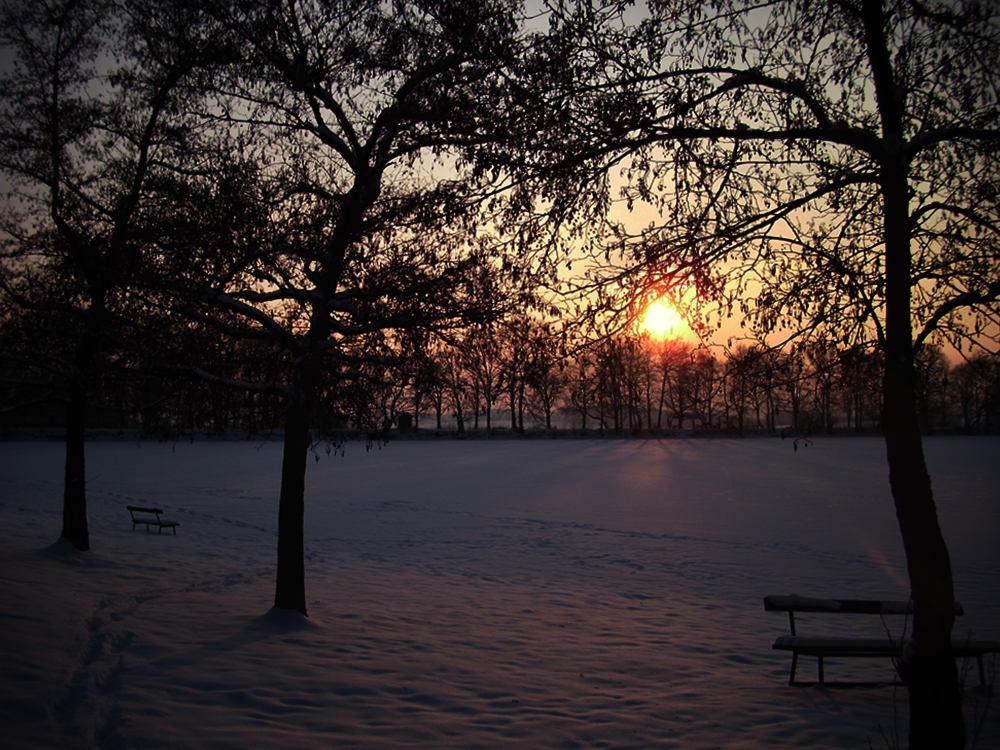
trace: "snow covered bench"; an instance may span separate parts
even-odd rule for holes
[[[167,520],[161,518],[162,510],[158,508],[149,508],[127,505],[126,507],[130,514],[134,531],[137,525],[145,524],[147,532],[150,531],[150,527],[154,526],[158,527],[158,533],[162,533],[162,528],[171,528],[175,536],[179,522]]]
[[[897,615],[912,615],[913,609],[911,602],[840,599],[820,599],[793,595],[789,596],[768,596],[764,598],[765,611],[788,612],[791,636],[778,636],[771,648],[793,652],[789,685],[794,685],[799,654],[818,657],[819,683],[824,683],[824,657],[886,657],[898,660],[902,655],[906,640],[888,635],[865,638],[823,637],[799,637],[796,632],[794,613],[823,613]],[[1000,645],[997,641],[954,639],[951,652],[957,657],[977,659],[981,686],[985,683],[983,654],[1000,652]],[[962,604],[955,602],[955,615],[965,614]]]

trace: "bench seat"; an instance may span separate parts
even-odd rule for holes
[[[817,656],[819,662],[819,682],[824,684],[824,657],[879,657],[898,658],[902,656],[905,643],[902,639],[885,636],[864,638],[784,636],[780,636],[775,639],[772,648],[777,650],[792,651],[793,661],[790,684],[794,684],[797,655]],[[985,686],[985,676],[983,662],[983,654],[1000,652],[1000,642],[989,640],[981,640],[955,639],[952,644],[952,653],[957,658],[977,658],[980,684]]]
[[[901,656],[903,648],[900,639],[885,637],[853,638],[839,637],[779,636],[775,640],[772,648],[778,650],[795,651],[801,654],[817,656]]]

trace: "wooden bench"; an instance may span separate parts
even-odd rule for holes
[[[162,533],[162,528],[171,528],[175,536],[179,522],[167,520],[161,518],[162,510],[157,508],[150,508],[127,505],[126,508],[130,514],[134,531],[137,525],[145,524],[148,533],[152,525],[158,527],[158,533]]]
[[[912,602],[841,599],[821,599],[793,595],[789,596],[769,596],[764,598],[765,611],[787,612],[791,635],[778,637],[771,648],[792,652],[792,661],[788,685],[794,685],[799,654],[818,657],[819,684],[825,683],[824,657],[886,657],[897,660],[902,657],[905,639],[888,635],[865,638],[823,637],[797,636],[794,613],[827,613],[889,615],[913,615]],[[985,684],[983,654],[1000,652],[1000,641],[972,640],[956,638],[951,646],[955,657],[977,659],[981,686]],[[955,615],[964,615],[964,610],[960,602],[955,602]]]

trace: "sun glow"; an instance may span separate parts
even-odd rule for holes
[[[646,333],[655,340],[664,340],[674,338],[683,338],[690,335],[690,329],[671,301],[666,297],[661,297],[648,305],[640,320],[639,327],[641,331]]]

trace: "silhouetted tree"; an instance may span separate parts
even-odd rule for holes
[[[459,435],[465,435],[465,421],[466,409],[469,403],[470,378],[464,366],[462,352],[456,347],[452,346],[444,350],[441,361],[442,367],[442,376]]]
[[[703,429],[712,429],[715,425],[716,402],[724,387],[723,374],[720,364],[711,352],[704,348],[698,348],[693,354],[692,381],[692,405]]]
[[[96,377],[123,332],[111,330],[129,318],[129,287],[142,261],[146,240],[144,212],[152,184],[170,169],[189,165],[188,140],[194,124],[186,113],[190,78],[223,54],[224,47],[213,40],[186,34],[195,21],[186,13],[159,12],[155,39],[150,35],[148,7],[138,0],[121,5],[97,0],[44,0],[33,4],[10,1],[0,6],[0,44],[11,63],[0,75],[0,168],[14,191],[3,209],[3,250],[0,284],[6,296],[27,314],[44,317],[49,333],[42,356],[49,377],[44,381],[55,388],[65,404],[66,452],[62,535],[81,551],[90,548],[87,518],[84,432],[89,398]]]
[[[593,416],[594,401],[597,397],[594,358],[591,352],[583,347],[579,341],[574,341],[576,351],[573,356],[568,377],[567,395],[568,408],[580,415],[581,419],[581,430],[586,433],[588,429],[588,418]]]
[[[552,417],[566,385],[565,363],[566,353],[562,333],[554,329],[553,324],[533,319],[529,332],[527,344],[528,354],[528,361],[525,373],[525,382],[531,393],[532,410],[543,418],[546,429],[553,430]]]
[[[501,392],[503,370],[495,320],[488,323],[473,325],[465,340],[468,345],[466,359],[470,376],[477,385],[477,391],[481,398],[482,407],[484,411],[487,429],[492,429],[492,410]]]
[[[740,344],[727,353],[725,376],[726,376],[726,395],[727,411],[732,410],[731,419],[735,419],[735,423],[729,422],[741,435],[747,427],[746,420],[750,409],[759,414],[758,390],[755,369],[761,353],[759,347]]]
[[[530,319],[524,314],[514,314],[504,319],[499,329],[501,346],[500,353],[503,370],[503,381],[510,410],[511,431],[524,432],[525,377],[528,365]]]
[[[438,430],[442,430],[442,420],[447,392],[447,384],[444,370],[447,353],[447,349],[442,341],[434,339],[429,344],[426,351],[427,355],[426,364],[423,374],[427,392],[435,412],[435,425]]]
[[[280,394],[286,407],[275,606],[306,613],[303,552],[304,485],[312,417],[323,377],[356,377],[367,336],[381,330],[454,324],[478,309],[472,282],[477,261],[470,220],[481,202],[475,194],[471,160],[477,147],[501,135],[494,124],[503,72],[516,49],[517,5],[503,0],[381,3],[370,0],[340,0],[331,3],[249,1],[199,4],[244,57],[217,84],[219,104],[208,111],[253,142],[264,144],[253,158],[260,165],[253,203],[267,214],[265,224],[204,266],[213,272],[201,275],[199,316],[235,335],[270,340],[288,364],[284,380],[266,387]],[[240,322],[219,324],[219,310]],[[447,167],[440,178],[431,167],[435,160]]]
[[[562,166],[567,204],[586,196],[594,211],[607,207],[609,182],[579,166],[626,158],[625,196],[662,209],[662,221],[643,233],[624,281],[638,276],[675,284],[687,277],[704,292],[728,297],[761,335],[783,327],[851,344],[874,341],[885,356],[882,417],[891,487],[907,561],[914,607],[913,637],[900,669],[910,692],[910,747],[957,748],[965,742],[958,674],[950,650],[954,596],[950,558],[939,525],[921,442],[915,397],[917,352],[937,331],[953,338],[984,336],[997,321],[1000,269],[998,206],[1000,107],[998,100],[1000,37],[996,3],[865,0],[744,2],[650,1],[651,16],[625,44],[621,24],[590,36],[589,90],[567,82],[563,90],[563,123],[585,123],[580,127],[564,126],[548,147],[537,137],[535,164]],[[578,188],[587,179],[596,197]]]
[[[915,387],[915,394],[918,419],[921,430],[927,432],[947,422],[946,396],[949,365],[941,347],[933,345],[926,345],[919,350],[914,363],[916,376]]]
[[[870,347],[857,346],[841,351],[838,356],[838,390],[848,429],[853,425],[856,431],[861,431],[866,418],[872,426],[876,426],[881,408],[881,401],[879,384],[883,376],[880,355]]]
[[[983,433],[995,431],[1000,423],[1000,367],[996,356],[980,352],[953,368],[950,374],[950,388],[954,393],[962,430],[972,433]]]
[[[665,339],[650,342],[652,361],[651,371],[656,371],[659,382],[654,395],[657,406],[655,424],[657,428],[662,428],[664,411],[668,405],[686,401],[686,397],[679,397],[677,391],[681,387],[679,372],[690,363],[690,347],[683,342],[675,339]],[[669,412],[667,426],[671,426],[671,417]]]

